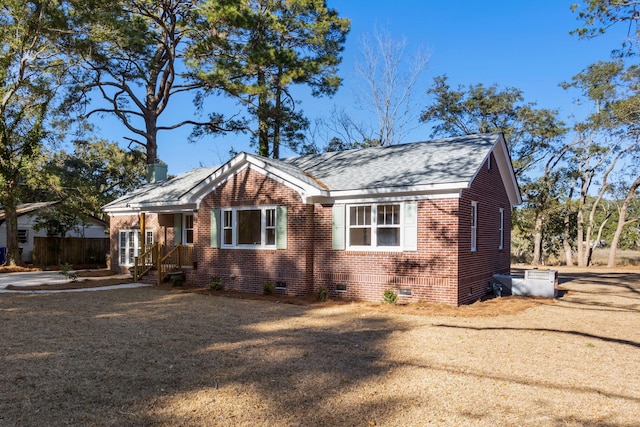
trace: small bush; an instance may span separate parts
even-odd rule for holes
[[[318,289],[316,293],[316,299],[319,301],[324,302],[328,299],[330,294],[329,290],[326,286],[322,285],[318,288]]]
[[[72,271],[71,272],[72,266],[68,263],[64,263],[66,264],[61,265],[59,274],[64,275],[67,281],[76,282],[78,277],[76,273]]]
[[[181,287],[184,281],[184,277],[181,273],[180,275],[172,275],[170,279],[171,283],[173,287]]]
[[[393,289],[386,289],[383,295],[383,302],[386,303],[391,304],[395,304],[397,301],[398,297],[396,291]]]
[[[267,295],[272,295],[275,289],[275,285],[274,283],[270,281],[266,281],[263,285],[264,294]]]
[[[224,290],[224,286],[220,277],[214,277],[211,281],[209,285],[209,288],[214,291],[220,291]]]

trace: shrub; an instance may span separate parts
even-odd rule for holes
[[[180,274],[175,274],[177,275],[171,275],[171,276],[170,280],[173,287],[181,287],[184,281],[184,275]]]
[[[329,294],[330,294],[329,290],[326,286],[322,285],[318,288],[318,289],[316,293],[316,298],[318,301],[325,302],[329,298]]]
[[[72,271],[71,272],[72,267],[68,262],[60,266],[61,272],[60,270],[59,274],[64,275],[68,283],[68,281],[76,282],[78,277],[76,273]]]
[[[274,292],[275,288],[275,284],[274,283],[270,281],[266,281],[263,285],[264,294],[266,295],[270,295]]]
[[[220,277],[214,277],[211,281],[209,285],[209,288],[214,291],[220,291],[224,290],[224,286]]]
[[[393,289],[386,289],[383,295],[383,302],[386,303],[391,304],[395,304],[397,301],[398,297],[396,291]]]

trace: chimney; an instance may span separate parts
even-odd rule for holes
[[[167,181],[167,172],[168,168],[165,163],[155,163],[147,165],[147,173],[146,177],[148,183],[152,183],[162,181]]]

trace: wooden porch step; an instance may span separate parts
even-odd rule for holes
[[[154,285],[157,284],[157,271],[154,270],[149,272],[140,278],[139,277],[138,283],[150,284]]]
[[[157,284],[158,273],[156,269],[152,269],[143,276],[138,280],[139,283],[152,284],[154,285]],[[174,271],[165,273],[165,277],[164,280],[170,279],[170,275],[183,275],[184,277],[185,272],[181,270],[179,271]]]

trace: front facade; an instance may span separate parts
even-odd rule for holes
[[[322,286],[328,287],[333,297],[374,301],[380,301],[386,289],[394,289],[402,302],[425,301],[457,305],[471,303],[485,295],[493,273],[509,273],[510,253],[511,208],[521,201],[502,134],[488,134],[279,160],[266,159],[242,153],[221,167],[195,170],[165,183],[151,184],[106,206],[104,210],[110,214],[113,268],[121,270],[129,268],[142,243],[184,244],[192,247],[193,259],[186,270],[187,282],[204,286],[219,277],[226,289],[262,294],[264,282],[272,282],[280,293],[299,296],[312,294]]]

